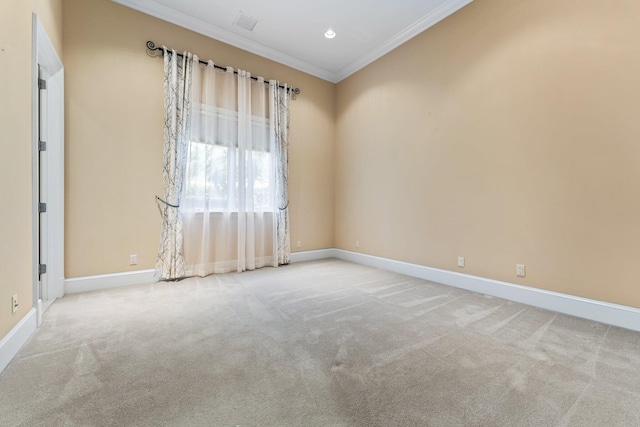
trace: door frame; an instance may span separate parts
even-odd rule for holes
[[[42,320],[42,297],[51,300],[64,296],[64,69],[63,64],[36,13],[32,14],[32,192],[32,286],[33,290],[32,305],[38,309],[38,326]],[[47,215],[46,241],[48,283],[46,293],[40,296],[39,277],[39,232],[39,211],[38,207],[40,186],[39,181],[40,154],[39,149],[39,88],[38,84],[39,68],[43,70],[43,78],[47,83],[47,132],[48,136],[46,156],[48,165],[46,173],[47,187],[46,191]]]

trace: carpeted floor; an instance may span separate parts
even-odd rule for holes
[[[337,260],[324,260],[256,271],[66,296],[55,302],[47,312],[41,327],[0,376],[0,425],[105,426],[468,426],[640,426],[640,334],[638,333]]]

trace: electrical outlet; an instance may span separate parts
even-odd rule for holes
[[[297,243],[297,248],[301,248],[302,247],[302,243],[301,240],[298,240]]]
[[[360,244],[358,240],[356,240],[355,243],[355,247],[357,250],[360,246]]]
[[[465,258],[462,256],[458,256],[458,258],[457,263],[458,267],[464,267],[465,265]]]
[[[519,277],[525,277],[525,265],[521,264],[517,264],[516,267],[516,275]]]
[[[137,265],[137,255],[135,254],[131,255],[130,256],[130,265]]]
[[[18,296],[17,294],[12,296],[11,300],[12,314],[14,314],[17,312],[19,304],[18,303]]]

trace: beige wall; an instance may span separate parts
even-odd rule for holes
[[[4,337],[32,307],[32,182],[32,48],[32,12],[38,13],[46,22],[44,26],[51,37],[61,41],[60,3],[47,6],[45,11],[29,1],[19,0],[3,0],[0,4],[0,128],[2,132],[0,139],[0,202],[3,206],[0,210],[0,338]],[[12,295],[18,295],[19,307],[16,314],[11,313],[11,299]]]
[[[249,53],[202,36],[106,0],[64,0],[64,49],[66,93],[65,277],[73,277],[154,268],[160,233],[160,218],[154,197],[162,192],[163,96],[162,58],[148,56],[145,47],[147,39],[180,50],[190,50],[204,59],[214,59],[216,63],[250,70],[252,74],[280,80],[301,88],[302,93],[292,104],[290,163],[290,205],[292,241],[302,240],[302,250],[333,247],[333,173],[335,85]],[[129,267],[129,254],[138,254],[138,266]]]
[[[478,0],[341,83],[337,88],[336,199],[336,246],[352,250],[357,239],[364,253],[587,297],[640,307],[636,258],[640,243],[640,32],[637,25],[640,3],[636,1],[564,0]],[[515,277],[515,263],[526,264],[527,278]],[[457,256],[465,256],[467,265],[462,270],[456,266]]]
[[[31,226],[31,77],[31,4],[22,0],[2,1],[0,8],[0,128],[2,132],[0,139],[0,198],[2,205],[0,213],[0,339],[30,310],[32,298],[32,282],[31,261],[32,257]],[[12,314],[10,304],[13,294],[18,294],[20,305],[17,314]]]

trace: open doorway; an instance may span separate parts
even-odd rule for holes
[[[64,66],[38,18],[34,13],[33,18],[33,81],[33,305],[38,309],[38,326],[41,322],[43,313],[55,299],[64,295],[64,130]]]

